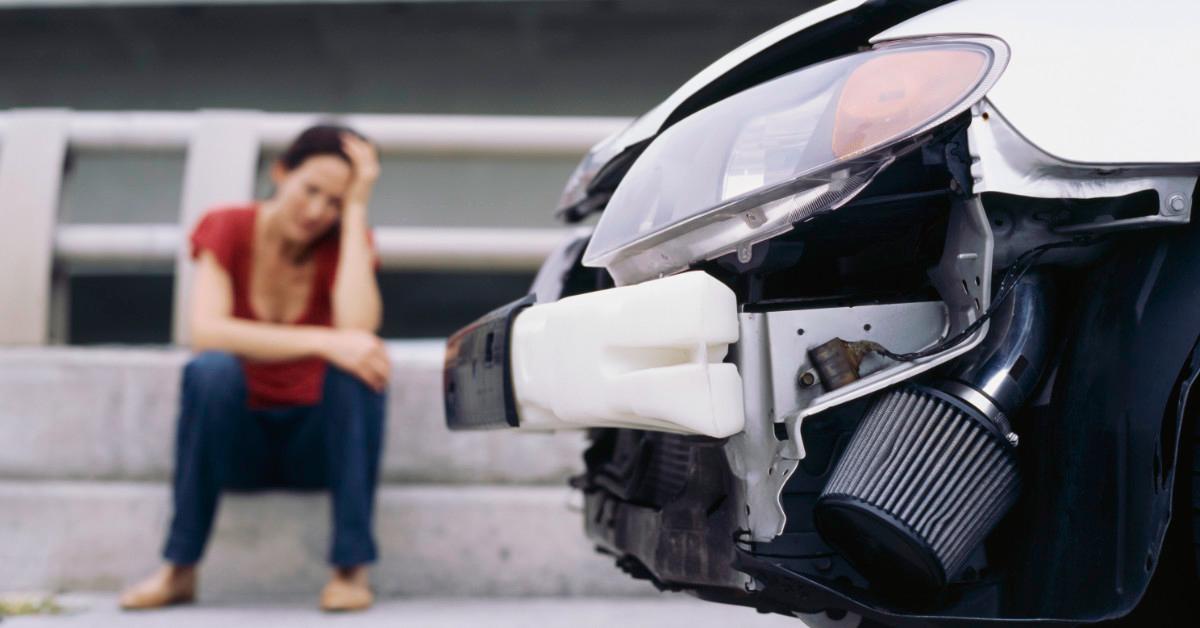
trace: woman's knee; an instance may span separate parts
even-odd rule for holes
[[[325,380],[324,391],[342,395],[351,395],[382,400],[385,396],[385,392],[377,392],[356,376],[333,365],[328,365]]]
[[[355,376],[330,364],[326,372],[322,398],[322,405],[359,408],[363,419],[383,421],[387,393],[377,392]],[[334,415],[345,415],[340,410]]]
[[[191,455],[202,450],[207,451],[216,442],[222,447],[228,445],[227,438],[237,429],[245,410],[245,380],[239,358],[231,354],[220,352],[204,352],[193,357],[186,365],[183,371],[178,419],[177,444],[177,456]]]
[[[232,354],[225,352],[207,351],[194,356],[186,365],[183,372],[183,385],[185,394],[207,396],[215,394],[235,396],[241,393],[245,385],[245,378],[240,360]]]

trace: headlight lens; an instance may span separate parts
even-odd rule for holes
[[[998,39],[984,38],[926,40],[892,45],[835,59],[791,73],[737,94],[696,113],[663,132],[635,162],[611,198],[584,256],[585,265],[607,267],[620,285],[680,271],[695,262],[732,252],[783,233],[796,223],[845,204],[897,156],[928,139],[921,134],[962,112],[991,88],[1007,61],[1007,48]]]
[[[611,146],[623,135],[624,129],[608,136],[593,146],[577,165],[569,177],[560,197],[556,212],[561,214],[570,210],[586,200],[588,196],[588,188],[604,166],[619,153]]]
[[[587,196],[587,187],[595,177],[603,163],[595,158],[598,149],[594,146],[584,157],[572,172],[561,194],[557,207],[559,212],[569,208],[584,200]]]
[[[986,71],[989,59],[980,49],[937,48],[905,51],[870,58],[853,70],[842,88],[836,112],[832,140],[833,154],[839,158],[854,156],[921,128],[971,92]]]

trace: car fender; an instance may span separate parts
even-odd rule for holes
[[[1140,600],[1159,561],[1163,540],[1170,518],[1183,404],[1180,393],[1194,377],[1193,357],[1200,328],[1200,225],[1134,235],[1089,276],[1083,303],[1063,328],[1074,332],[1054,382],[1050,412],[1036,413],[1022,441],[1037,444],[1027,468],[1028,506],[1015,522],[1028,542],[1025,556],[1013,563],[1025,572],[1018,596],[1040,616],[1092,619],[1124,615]]]
[[[965,34],[990,35],[1004,40],[1012,50],[1008,67],[986,97],[1031,144],[1066,162],[1129,164],[1200,163],[1200,125],[1194,112],[1200,97],[1200,84],[1181,70],[1200,62],[1200,40],[1193,31],[1200,18],[1200,3],[1183,0],[1156,2],[1151,10],[1146,5],[1122,0],[961,0],[920,14],[873,37],[872,43],[909,38]]]

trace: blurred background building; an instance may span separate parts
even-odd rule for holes
[[[414,0],[391,2],[278,3],[267,0],[184,2],[165,0],[2,0],[0,14],[0,113],[0,128],[16,109],[64,108],[69,117],[80,112],[179,112],[190,118],[200,110],[481,116],[482,125],[511,116],[558,119],[583,117],[572,148],[492,150],[420,148],[388,151],[371,218],[379,228],[433,228],[398,235],[444,237],[451,247],[485,246],[489,238],[464,240],[455,229],[494,229],[497,243],[529,247],[526,261],[451,270],[433,262],[387,264],[382,280],[386,301],[385,337],[441,337],[494,306],[522,295],[531,278],[539,254],[553,234],[506,229],[556,229],[552,216],[561,188],[584,146],[656,104],[693,73],[751,37],[819,3],[801,0],[724,1],[720,0]],[[179,224],[190,141],[137,143],[146,130],[117,118],[91,117],[91,141],[68,139],[54,231],[60,236],[54,261],[47,336],[58,343],[161,343],[171,339],[173,260],[142,253],[161,249],[179,234],[132,229],[105,232],[78,227]],[[265,173],[272,153],[266,145],[258,156],[257,194],[266,194]],[[211,190],[208,197],[231,202],[245,199]],[[125,251],[118,259],[103,259],[114,247]]]
[[[210,205],[268,194],[265,173],[275,151],[314,116],[349,114],[384,145],[383,172],[371,209],[384,264],[385,326],[394,367],[389,390],[389,425],[376,512],[382,559],[373,573],[376,590],[384,596],[613,596],[656,593],[651,585],[628,578],[587,543],[564,480],[581,467],[582,434],[446,433],[441,398],[442,337],[493,307],[524,295],[541,257],[565,235],[551,216],[566,178],[588,146],[653,106],[698,70],[749,38],[820,3],[809,0],[402,0],[390,2],[273,3],[268,0],[0,0],[0,593],[17,589],[114,591],[153,568],[168,513],[179,374],[188,352],[171,344],[177,269],[188,274],[181,246],[187,223]],[[327,512],[319,496],[273,495],[225,501],[201,580],[203,599],[312,593],[323,583]]]

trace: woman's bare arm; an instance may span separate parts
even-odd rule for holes
[[[378,159],[374,148],[366,141],[348,134],[343,141],[344,150],[352,161],[354,174],[345,199],[341,218],[339,259],[332,290],[333,325],[341,329],[355,329],[372,332],[378,330],[382,316],[382,302],[375,274],[373,254],[368,244],[369,227],[367,206],[372,188],[379,174]]]
[[[280,361],[321,355],[328,330],[321,327],[272,324],[233,318],[232,312],[232,283],[228,274],[211,252],[203,251],[199,259],[194,277],[190,306],[190,335],[192,348],[197,351],[210,350],[227,351],[250,359],[264,361]]]
[[[358,330],[337,330],[325,327],[275,324],[239,319],[232,316],[232,283],[228,274],[211,252],[203,251],[199,259],[193,283],[190,307],[190,328],[191,346],[195,351],[212,350],[226,351],[253,360],[270,362],[320,356],[358,377],[374,389],[381,390],[386,385],[389,369],[385,349],[381,341],[372,334]]]
[[[339,259],[332,290],[333,323],[336,328],[361,330],[375,332],[381,323],[382,307],[381,298],[375,274],[373,254],[368,244],[367,210],[365,206],[351,201],[344,207],[341,220],[340,249]]]

